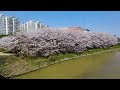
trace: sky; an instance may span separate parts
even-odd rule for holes
[[[86,29],[88,29],[94,32],[105,32],[110,33],[115,35],[120,36],[120,11],[0,11],[0,14],[3,14],[7,16],[14,16],[20,18],[21,23],[22,22],[26,22],[30,20],[36,20],[40,21],[45,24],[49,25],[51,27],[56,27],[54,28],[61,27],[69,27],[78,26],[82,27]]]

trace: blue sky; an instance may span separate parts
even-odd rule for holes
[[[79,26],[89,29],[92,31],[101,32],[106,32],[118,35],[119,37],[120,35],[120,11],[0,11],[1,14],[4,14],[10,16],[15,16],[19,18],[20,18],[21,22],[25,22],[29,20],[38,20],[44,23],[49,25],[51,27],[64,27]]]

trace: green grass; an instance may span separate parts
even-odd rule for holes
[[[1,52],[8,51],[2,48],[0,48],[0,52]]]
[[[70,58],[82,55],[90,54],[99,52],[112,49],[120,48],[120,45],[115,45],[117,46],[108,47],[110,48],[106,48],[102,49],[104,48],[90,49],[85,51],[81,53],[77,53],[76,55],[76,53],[72,54],[73,53],[69,54],[66,54],[52,55],[48,57],[44,58],[45,57],[27,57],[14,55],[6,56],[0,56],[1,60],[0,58],[0,70],[1,74],[5,76],[6,77],[8,77],[21,74],[35,70],[42,68],[55,62],[55,61],[59,61],[58,62],[63,59],[68,58]],[[8,51],[4,49],[0,49],[0,52],[6,52]]]
[[[6,49],[0,48],[0,52],[7,53],[12,53],[12,51]]]
[[[120,45],[119,44],[117,45],[106,48],[102,48],[90,49],[85,51],[79,54],[90,54],[103,51],[109,50],[113,49],[120,48]]]

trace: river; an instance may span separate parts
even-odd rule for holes
[[[55,64],[42,69],[36,71],[30,72],[26,74],[21,75],[13,77],[13,79],[120,79],[120,50],[118,50],[114,51],[106,52],[94,55],[83,57],[79,57],[81,58],[66,61]]]

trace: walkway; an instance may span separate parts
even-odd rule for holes
[[[0,52],[0,56],[3,55],[11,55],[13,54],[7,53]]]

